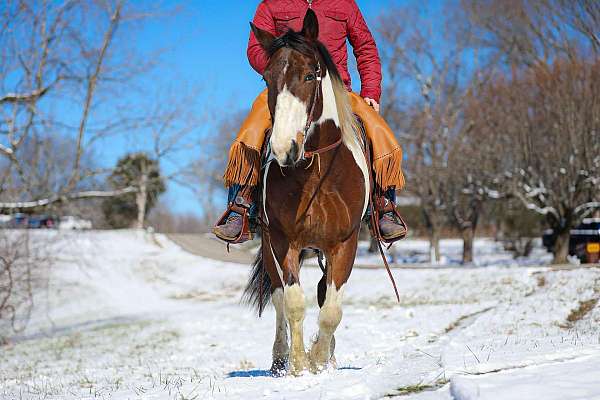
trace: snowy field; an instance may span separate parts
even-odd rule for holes
[[[274,311],[269,308],[261,320],[238,302],[248,274],[248,266],[218,262],[188,254],[161,235],[150,235],[140,231],[71,233],[39,232],[36,241],[46,241],[56,254],[48,294],[35,299],[37,307],[27,331],[0,348],[0,399],[327,399],[371,399],[542,400],[600,399],[600,305],[594,307],[600,295],[600,268],[555,269],[531,265],[532,260],[515,265],[490,241],[476,242],[477,268],[446,267],[394,270],[402,301],[398,304],[384,269],[355,269],[346,290],[343,320],[336,334],[338,368],[316,375],[276,378],[269,375],[274,327]],[[309,305],[305,326],[308,339],[317,331],[316,283],[321,271],[307,265],[301,276]],[[407,241],[398,247],[397,257],[418,256],[422,242]],[[447,241],[442,247],[449,265],[455,257],[459,244]]]

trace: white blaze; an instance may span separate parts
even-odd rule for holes
[[[303,132],[308,118],[307,113],[307,105],[289,91],[286,85],[278,95],[276,104],[275,113],[271,142],[271,149],[277,161],[281,164],[286,160],[286,155],[291,149],[292,140],[296,140],[298,132]],[[299,147],[304,144],[298,143]]]

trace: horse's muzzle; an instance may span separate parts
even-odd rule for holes
[[[283,167],[287,167],[294,166],[299,160],[300,151],[299,146],[296,140],[292,140],[290,148],[286,154],[281,158],[276,156],[278,163]]]

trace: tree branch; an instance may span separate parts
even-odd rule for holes
[[[74,200],[97,198],[101,198],[116,197],[131,193],[135,193],[138,189],[130,186],[125,188],[111,191],[86,191],[63,195],[56,195],[46,198],[32,201],[20,202],[0,202],[0,212],[7,213],[21,212],[46,207],[53,204],[68,202]]]
[[[51,85],[38,89],[28,93],[9,93],[1,97],[0,98],[0,104],[7,103],[26,103],[31,102],[37,100],[47,93],[49,89],[53,86]]]

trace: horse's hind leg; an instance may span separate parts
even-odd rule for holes
[[[275,340],[273,346],[273,362],[271,368],[272,375],[280,376],[285,373],[289,354],[289,350],[287,330],[287,323],[284,310],[284,294],[283,289],[280,287],[273,292],[272,298],[272,302],[276,311],[276,329]]]
[[[328,266],[326,276],[319,283],[318,291],[319,303],[321,307],[318,323],[319,325],[319,330],[316,341],[314,342],[310,351],[311,371],[317,372],[325,368],[333,359],[333,350],[335,346],[335,342],[334,333],[341,321],[342,315],[342,308],[343,286],[348,280],[354,261],[356,251],[358,236],[358,230],[351,237],[331,250],[327,255],[328,261]],[[321,298],[323,291],[325,292],[324,300]],[[326,289],[323,288],[326,282]]]

